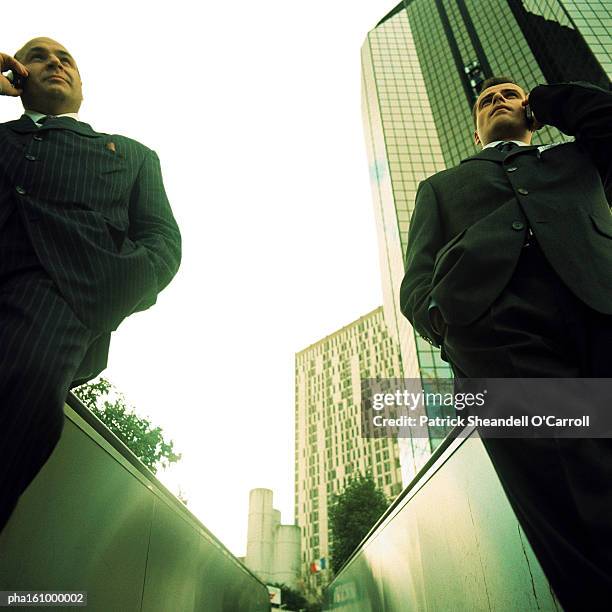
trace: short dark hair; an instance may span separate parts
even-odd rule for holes
[[[487,79],[483,81],[479,94],[486,89],[493,86],[502,84],[509,83],[516,85],[522,88],[514,79],[508,76],[502,75],[500,76],[494,76]],[[473,105],[472,112],[473,121],[475,128],[477,121],[477,99]]]

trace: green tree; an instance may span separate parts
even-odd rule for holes
[[[384,493],[378,489],[371,475],[364,476],[359,474],[349,482],[342,493],[333,497],[329,513],[329,522],[331,542],[331,568],[336,572],[350,556],[372,527],[388,507],[389,503]]]
[[[97,381],[84,384],[72,390],[81,402],[99,418],[140,460],[147,467],[155,474],[159,468],[164,469],[181,458],[181,454],[175,454],[172,441],[165,441],[160,427],[152,427],[149,421],[136,415],[132,408],[127,405],[125,398],[108,380],[101,378]]]

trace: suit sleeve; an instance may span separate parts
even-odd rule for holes
[[[539,85],[529,94],[529,102],[535,116],[542,123],[554,126],[567,135],[575,136],[576,140],[588,153],[596,165],[601,177],[608,200],[612,204],[612,93],[587,82],[575,82],[552,85]]]
[[[405,265],[405,275],[400,288],[400,304],[402,313],[408,318],[418,333],[424,338],[436,346],[440,345],[442,340],[433,328],[429,314],[431,303],[430,293],[435,260],[438,252],[443,245],[443,237],[438,203],[434,189],[428,181],[424,181],[419,186],[416,197],[415,207],[410,224]]]
[[[136,307],[135,311],[144,310],[155,303],[157,294],[166,286],[177,272],[181,258],[181,236],[169,204],[163,184],[160,163],[157,155],[152,151],[147,149],[130,197],[129,214],[129,238],[140,248],[144,249],[155,273],[156,284]]]

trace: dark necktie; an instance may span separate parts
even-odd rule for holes
[[[495,146],[495,148],[504,153],[506,153],[519,146],[519,145],[513,142],[501,142]]]
[[[47,115],[38,119],[35,123],[39,126],[45,125],[43,124],[49,119],[55,117],[52,115]]]

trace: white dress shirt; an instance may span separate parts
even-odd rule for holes
[[[38,125],[37,122],[42,118],[48,116],[40,112],[25,109],[24,114],[32,119],[32,121]],[[78,113],[65,113],[58,115],[53,115],[59,117],[70,117],[78,121],[79,121]]]
[[[530,144],[528,143],[516,140],[497,140],[499,141],[494,141],[489,143],[482,148],[484,149],[494,147],[503,142],[512,142],[518,145],[519,146],[530,146]]]

